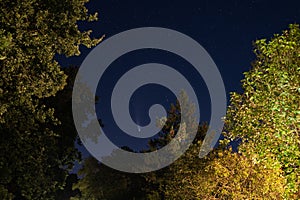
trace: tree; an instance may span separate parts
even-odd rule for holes
[[[199,160],[198,155],[200,148],[199,141],[203,140],[207,129],[206,123],[200,126],[193,116],[194,114],[194,105],[190,102],[186,92],[182,92],[178,95],[183,105],[180,106],[178,101],[169,109],[167,118],[158,120],[158,127],[163,125],[162,130],[157,138],[149,141],[149,149],[143,150],[140,152],[149,152],[157,150],[168,144],[178,131],[184,131],[185,134],[189,134],[192,127],[198,127],[198,132],[194,144],[187,152],[194,151],[193,157],[184,155],[173,164],[157,171],[143,174],[130,174],[116,171],[98,163],[95,159],[91,158],[86,159],[80,174],[82,177],[74,188],[79,188],[83,196],[74,198],[75,199],[151,199],[156,200],[166,198],[171,191],[166,188],[168,186],[178,177],[174,168],[178,169],[182,166],[186,169],[191,166],[195,166],[193,162]],[[180,120],[181,116],[181,109],[185,109],[188,121],[184,122],[185,126]],[[172,150],[176,154],[176,148]],[[183,128],[178,128],[181,124]]]
[[[79,55],[79,48],[81,44],[90,47],[100,42],[102,38],[96,39],[89,38],[91,31],[79,32],[76,22],[80,20],[87,21],[95,20],[97,15],[89,15],[84,5],[87,1],[83,0],[72,1],[68,0],[61,1],[57,0],[40,1],[34,0],[13,1],[3,0],[0,4],[0,46],[1,50],[0,61],[1,68],[0,91],[0,178],[0,198],[5,199],[52,199],[57,191],[64,186],[68,173],[68,166],[75,158],[77,153],[74,149],[66,152],[61,151],[75,146],[71,142],[61,149],[62,137],[67,142],[73,139],[66,139],[69,133],[56,131],[53,127],[61,122],[54,115],[54,109],[46,105],[45,98],[53,96],[66,85],[66,77],[59,65],[54,59],[55,54],[64,54],[68,56]],[[70,137],[74,137],[73,132]]]
[[[78,139],[76,128],[74,124],[72,113],[72,93],[74,81],[79,67],[74,67],[70,66],[62,69],[67,76],[66,85],[63,90],[58,91],[55,96],[47,98],[41,100],[46,106],[54,109],[54,116],[59,119],[60,124],[56,125],[49,125],[49,128],[55,132],[59,137],[57,138],[56,149],[58,158],[63,164],[67,169],[72,169],[75,160],[77,161],[81,161],[81,154],[73,144],[77,142],[80,146],[81,144],[79,138]],[[79,190],[73,190],[73,184],[78,183],[78,178],[76,173],[70,173],[66,174],[66,178],[65,182],[62,187],[60,187],[54,195],[56,200],[66,200],[71,198],[69,197],[76,196],[79,192]]]
[[[231,140],[241,138],[243,141],[239,147],[239,151],[246,157],[255,159],[255,162],[268,163],[270,167],[274,162],[279,162],[281,170],[283,170],[287,183],[285,190],[286,198],[300,198],[300,105],[299,103],[300,95],[300,32],[299,25],[290,25],[289,30],[283,31],[282,35],[276,34],[269,42],[265,39],[255,41],[255,51],[257,58],[253,65],[253,69],[245,73],[245,78],[242,82],[244,91],[244,94],[232,93],[231,98],[231,102],[226,117],[226,130],[224,134]]]
[[[151,151],[159,149],[168,144],[176,134],[179,131],[184,131],[187,136],[191,135],[191,131],[198,127],[198,130],[195,139],[192,141],[195,143],[200,140],[202,141],[205,136],[206,130],[203,130],[203,127],[207,125],[203,123],[203,126],[199,126],[199,122],[195,119],[195,105],[190,101],[187,93],[183,89],[179,94],[178,99],[174,105],[172,102],[170,109],[169,109],[167,118],[164,118],[157,120],[157,126],[162,128],[159,134],[159,137],[149,141],[149,148]],[[187,119],[187,121],[182,121],[181,122],[182,118]],[[181,116],[181,113],[185,113],[185,116]],[[181,101],[181,106],[180,104]]]
[[[138,174],[131,174],[115,170],[100,163],[92,157],[88,157],[84,162],[82,169],[79,171],[79,175],[83,177],[78,182],[74,187],[81,191],[81,194],[71,199],[75,200],[78,199],[83,200],[87,199],[91,200],[102,199],[116,200],[123,199],[145,199],[142,189],[145,185],[145,181],[143,177]]]
[[[219,149],[216,150],[203,160],[198,159],[194,159],[197,165],[192,168],[179,169],[176,174],[181,175],[175,179],[174,183],[167,187],[168,195],[168,199],[172,199],[178,197],[177,199],[259,199],[283,199],[283,195],[286,181],[282,175],[282,171],[279,164],[277,167],[267,168],[261,163],[256,163],[252,160],[248,158],[230,150]]]
[[[196,126],[197,130],[197,134],[191,145],[185,154],[169,166],[157,171],[151,172],[143,175],[147,181],[147,187],[145,187],[147,195],[147,199],[151,199],[155,200],[162,199],[185,199],[189,196],[193,196],[191,191],[187,192],[182,190],[181,180],[190,175],[193,176],[195,170],[202,169],[204,163],[198,157],[202,142],[208,129],[208,127],[206,123],[199,124],[195,117],[195,105],[190,101],[186,91],[181,91],[175,104],[171,104],[171,108],[169,109],[167,119],[162,119],[158,120],[158,125],[163,126],[158,138],[149,141],[149,151],[153,151],[159,149],[170,142],[175,135],[181,132],[188,137],[191,135],[191,132]],[[186,113],[184,117],[188,121],[181,121],[181,117],[182,113]],[[172,153],[176,154],[178,150],[175,146],[174,149],[171,149]]]

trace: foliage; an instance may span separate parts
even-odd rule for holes
[[[194,196],[181,199],[257,199],[283,199],[283,195],[285,187],[285,180],[282,175],[282,172],[279,165],[272,168],[266,168],[264,164],[254,162],[250,159],[237,153],[234,153],[229,150],[218,150],[211,154],[209,158],[206,159],[206,166],[202,169],[198,169],[198,171],[193,173],[193,176],[190,175],[185,177],[179,184],[183,185],[183,189],[181,191],[193,192]]]
[[[149,141],[149,147],[151,151],[156,150],[161,148],[169,143],[171,139],[175,136],[178,131],[184,131],[187,136],[191,135],[191,131],[198,127],[198,131],[194,140],[195,143],[200,140],[203,140],[205,136],[205,132],[203,132],[203,127],[199,126],[199,122],[196,121],[195,114],[195,105],[190,101],[187,93],[183,89],[179,94],[175,104],[172,103],[169,110],[168,109],[168,114],[167,118],[157,119],[157,126],[162,128],[161,132],[159,133],[159,137]],[[186,116],[181,116],[183,112]],[[186,119],[186,121],[182,121],[182,118]]]
[[[166,172],[164,172],[163,176],[158,178],[163,180],[160,188],[164,190],[162,192],[165,199],[197,199],[197,190],[191,188],[190,181],[199,174],[203,175],[204,168],[207,163],[207,159],[199,159],[199,152],[202,142],[198,141],[199,142],[192,144],[185,154],[168,167]]]
[[[168,196],[168,192],[175,192],[166,188],[175,178],[173,177],[178,177],[174,168],[178,169],[182,167],[182,171],[193,165],[194,167],[195,160],[199,160],[198,155],[200,147],[197,142],[203,139],[207,128],[206,124],[199,126],[194,117],[194,105],[190,102],[186,93],[184,92],[180,92],[179,97],[182,103],[180,107],[178,100],[169,110],[167,118],[158,120],[158,125],[160,126],[164,125],[161,132],[159,134],[158,138],[149,141],[149,149],[143,150],[140,152],[147,152],[154,151],[168,144],[170,141],[178,132],[183,131],[188,134],[192,126],[198,128],[198,133],[193,146],[192,150],[187,150],[195,152],[194,157],[188,156],[184,156],[171,165],[158,171],[142,174],[130,174],[116,171],[98,163],[95,159],[89,158],[85,160],[85,164],[80,172],[82,176],[75,188],[79,188],[82,192],[82,196],[73,199],[151,199],[155,200],[162,199]],[[183,123],[180,122],[182,108],[186,110],[187,116],[187,121]],[[176,154],[176,148],[172,150]],[[178,128],[181,124],[182,128]],[[177,187],[176,192],[179,191]]]
[[[143,175],[147,182],[147,186],[145,190],[147,194],[147,199],[184,199],[193,194],[182,190],[182,185],[177,184],[188,175],[193,174],[198,167],[203,166],[198,156],[202,141],[208,128],[206,123],[200,124],[196,121],[195,114],[195,105],[190,101],[186,92],[181,91],[175,105],[173,103],[168,113],[167,119],[157,121],[159,126],[161,122],[166,122],[157,139],[149,141],[150,150],[156,150],[169,143],[174,136],[180,132],[184,132],[183,135],[189,136],[192,129],[197,128],[197,133],[192,145],[189,148],[185,154],[183,155],[171,165],[160,170],[148,173]],[[181,122],[181,116],[183,112],[187,115],[183,117],[188,121]],[[172,149],[172,153],[176,154],[177,148]],[[182,144],[185,141],[181,141]]]
[[[280,35],[276,34],[270,41],[264,39],[256,41],[254,51],[257,57],[252,70],[245,73],[245,78],[243,81],[244,94],[233,93],[231,96],[231,103],[228,109],[226,120],[226,135],[231,141],[240,137],[243,141],[239,148],[240,152],[249,158],[254,158],[256,162],[267,163],[271,163],[275,161],[280,163],[280,167],[284,172],[284,176],[287,181],[287,185],[285,193],[287,198],[300,198],[300,106],[299,102],[300,96],[300,30],[298,25],[290,25],[290,29],[285,31]]]
[[[201,159],[198,156],[200,147],[203,143],[199,140],[197,144],[193,144],[185,154],[185,155],[168,167],[168,172],[163,174],[163,188],[162,186],[164,199],[282,199],[286,182],[279,164],[278,165],[266,168],[266,166],[260,163],[256,163],[252,160],[246,157],[222,148],[216,149],[205,158]]]
[[[0,86],[0,135],[1,139],[0,146],[0,199],[52,199],[56,191],[63,188],[68,172],[65,166],[70,164],[77,156],[74,150],[64,151],[75,144],[68,143],[62,148],[61,141],[75,141],[73,132],[69,139],[60,139],[69,137],[67,132],[53,130],[54,126],[60,123],[54,115],[55,111],[45,103],[45,99],[54,95],[66,85],[66,77],[59,65],[54,59],[55,53],[64,54],[68,56],[79,55],[79,45],[90,47],[97,44],[101,39],[90,39],[89,32],[80,32],[76,24],[77,20],[96,20],[96,15],[88,15],[84,4],[87,0],[78,0],[74,1],[68,0],[61,1],[55,0],[40,1],[36,0],[17,0],[13,1],[4,0],[0,1],[0,46],[1,52],[0,57],[1,73]]]
[[[114,170],[102,164],[99,164],[97,160],[92,157],[88,157],[90,158],[85,159],[83,167],[79,172],[79,175],[83,176],[79,182],[73,187],[80,189],[81,195],[71,198],[72,200],[81,199],[83,200],[88,199],[90,200],[103,199],[117,200],[122,199],[144,199],[143,194],[140,187],[145,183],[144,179],[138,174],[131,174]]]

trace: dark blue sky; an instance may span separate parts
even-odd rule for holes
[[[86,5],[91,13],[95,12],[99,12],[99,21],[90,23],[79,23],[79,27],[83,30],[92,29],[94,37],[99,37],[104,34],[108,38],[120,32],[130,29],[149,26],[169,28],[179,31],[191,37],[202,45],[209,53],[218,67],[223,78],[227,93],[234,91],[242,92],[240,82],[243,77],[243,72],[247,71],[251,68],[251,63],[255,58],[252,52],[252,42],[261,38],[270,38],[274,33],[278,33],[287,28],[289,23],[300,23],[300,0],[294,0],[276,1],[268,0],[228,0],[224,1],[218,0],[178,1],[177,0],[125,1],[118,0],[102,1],[92,0]],[[127,70],[134,65],[142,64],[151,61],[167,64],[174,67],[188,64],[172,55],[161,52],[153,51],[139,51],[122,57],[111,65],[112,68],[104,79],[103,88],[99,87],[99,94],[103,99],[103,105],[105,105],[105,98],[108,97],[115,81],[112,77],[116,78],[125,71],[119,70],[117,65],[128,66]],[[132,112],[139,110],[138,115],[144,116],[144,112],[148,112],[146,108],[152,103],[157,102],[148,95],[145,91],[150,88],[145,87],[140,90],[141,95],[135,95],[133,101]],[[112,128],[113,124],[110,117],[105,116],[107,111],[101,111],[103,107],[98,109],[100,116],[103,120],[106,127],[110,132],[115,132],[113,138],[118,138],[115,142],[122,146],[123,142],[131,144],[133,148],[143,144],[134,140],[129,139],[125,136],[118,135],[116,129]],[[81,56],[67,59],[58,55],[58,60],[64,66],[75,65],[79,65],[91,50],[81,47],[82,52]],[[202,80],[198,77],[191,76],[192,82],[199,84],[195,88],[198,95],[207,96],[207,92]],[[203,120],[209,119],[209,97],[202,101],[200,107],[201,112],[205,112]],[[170,97],[172,101],[172,95],[167,93],[161,97],[161,103],[167,105]],[[141,117],[141,125],[147,122],[147,117]],[[192,73],[188,69],[185,73]],[[151,91],[158,90],[160,88],[155,88]],[[158,92],[155,96],[159,97]]]
[[[80,23],[80,29],[93,29],[93,36],[98,37],[105,34],[107,38],[119,32],[138,27],[153,26],[169,28],[179,31],[191,37],[197,41],[207,50],[214,60],[223,76],[227,91],[234,91],[240,89],[240,81],[243,77],[242,73],[248,70],[251,62],[254,58],[252,51],[252,42],[261,38],[270,38],[274,33],[278,33],[287,28],[288,24],[295,23],[300,21],[300,1],[296,0],[288,0],[284,1],[272,0],[225,0],[227,1],[215,0],[179,1],[175,0],[129,1],[114,0],[106,1],[91,0],[87,5],[90,12],[99,12],[99,21],[87,24]],[[86,48],[81,48],[82,52],[81,56],[62,61],[64,65],[75,64],[80,65],[83,60],[89,52]]]

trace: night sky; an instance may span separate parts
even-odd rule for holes
[[[125,1],[117,0],[103,1],[91,0],[87,5],[90,12],[98,12],[100,21],[89,23],[78,23],[81,30],[93,29],[92,37],[99,37],[105,34],[107,38],[126,30],[141,27],[162,27],[172,29],[184,33],[201,44],[214,60],[223,78],[227,93],[235,91],[242,92],[240,81],[243,77],[243,73],[251,68],[251,63],[255,57],[251,50],[253,41],[263,38],[270,38],[275,33],[280,33],[292,23],[300,23],[300,0],[275,1],[269,0],[233,0],[219,1],[215,0],[181,1],[174,0],[148,1]],[[104,128],[111,134],[110,139],[120,146],[129,146],[134,149],[143,148],[147,142],[131,138],[119,132],[109,114],[106,106],[112,89],[119,76],[131,67],[149,62],[163,63],[178,69],[184,66],[187,70],[181,71],[190,79],[197,94],[200,99],[201,121],[208,121],[210,114],[210,101],[205,84],[200,77],[193,75],[188,63],[172,54],[156,50],[142,50],[123,55],[112,64],[98,87],[98,94],[101,102],[97,108],[97,114],[103,120]],[[173,102],[175,97],[164,88],[154,85],[140,88],[132,98],[130,109],[133,118],[141,125],[147,125],[147,108],[154,103],[160,103],[165,106]],[[81,56],[68,58],[61,56],[57,57],[62,66],[80,65],[91,49],[81,47]]]

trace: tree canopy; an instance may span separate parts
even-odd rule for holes
[[[74,141],[76,136],[73,132],[70,136],[73,142],[60,146],[61,138],[67,138],[70,133],[66,132],[56,132],[53,127],[59,126],[60,122],[55,115],[55,110],[46,104],[45,99],[54,95],[65,87],[67,77],[53,57],[57,54],[63,54],[67,56],[79,55],[79,45],[90,47],[100,42],[102,38],[91,39],[90,35],[91,31],[83,32],[79,31],[77,24],[78,20],[89,21],[96,20],[97,15],[90,15],[85,7],[86,0],[49,0],[45,1],[31,0],[18,0],[14,1],[2,0],[0,4],[0,63],[1,67],[0,72],[1,76],[0,83],[0,172],[0,198],[5,199],[52,199],[57,191],[63,188],[68,172],[66,166],[74,161],[77,156],[78,152],[74,151],[64,151],[70,146],[74,148]]]
[[[257,57],[250,71],[245,73],[245,79],[242,81],[244,90],[244,94],[232,93],[231,98],[231,103],[228,109],[226,120],[226,135],[231,141],[240,137],[243,141],[239,147],[239,151],[248,157],[252,157],[257,162],[265,162],[270,165],[279,162],[287,182],[285,194],[290,198],[300,194],[300,112],[300,106],[299,102],[300,96],[300,32],[299,25],[292,24],[289,30],[285,30],[281,35],[277,34],[270,40],[263,39],[255,42],[255,47],[254,51]]]

